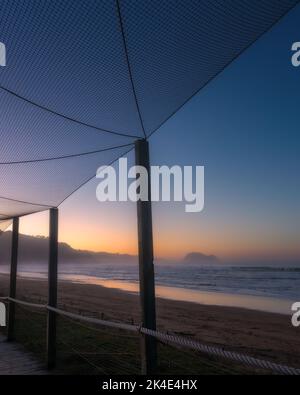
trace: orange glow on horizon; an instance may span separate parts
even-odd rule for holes
[[[154,249],[156,258],[181,259],[189,252],[199,252],[209,255],[216,255],[220,260],[241,259],[254,260],[260,259],[273,260],[295,259],[300,257],[298,244],[296,238],[292,239],[287,237],[284,240],[281,234],[261,234],[256,231],[241,233],[240,229],[232,227],[230,231],[220,226],[216,229],[211,227],[197,229],[189,224],[174,227],[164,223],[160,225],[154,222]],[[67,243],[76,249],[135,255],[137,254],[137,233],[135,219],[129,220],[125,223],[118,221],[111,215],[108,221],[105,217],[101,225],[98,221],[94,221],[85,216],[81,217],[61,215],[59,231],[59,240]],[[48,213],[46,212],[22,218],[20,225],[20,232],[34,236],[39,235],[48,236]]]

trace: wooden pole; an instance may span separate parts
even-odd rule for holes
[[[138,237],[139,271],[140,291],[140,296],[142,315],[142,325],[146,328],[156,330],[155,286],[153,256],[152,214],[151,203],[150,163],[149,158],[149,143],[145,140],[137,140],[135,143],[135,151],[136,165],[145,167],[148,172],[148,201],[143,201],[139,200],[137,203]],[[157,358],[157,347],[155,338],[148,336],[142,335],[141,344],[142,374],[152,374],[156,372]]]
[[[49,251],[48,274],[48,305],[55,308],[57,307],[57,272],[58,250],[58,208],[51,208],[49,214],[50,214],[49,239]],[[48,369],[54,368],[56,363],[56,315],[54,312],[48,311],[47,332],[47,365]]]
[[[18,252],[19,228],[19,218],[17,217],[13,219],[12,237],[11,252],[10,282],[10,286],[9,295],[12,298],[16,298],[16,288],[17,274]],[[8,341],[14,340],[15,320],[15,303],[11,301],[9,303],[8,326],[7,337]]]

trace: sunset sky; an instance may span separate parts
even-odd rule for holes
[[[194,214],[185,213],[183,203],[153,203],[155,250],[156,257],[179,258],[192,251],[214,254],[224,260],[283,261],[299,259],[300,202],[299,153],[300,139],[299,128],[300,68],[294,68],[291,64],[291,46],[296,41],[300,41],[300,31],[299,27],[300,9],[299,5],[294,11],[254,45],[194,98],[150,138],[152,165],[205,165],[205,208],[202,213]],[[99,203],[96,199],[96,179],[68,199],[60,208],[59,238],[76,248],[135,254],[137,250],[136,219],[136,206],[132,203]],[[33,235],[48,234],[48,212],[21,218],[21,232]],[[133,162],[133,154],[128,157]]]

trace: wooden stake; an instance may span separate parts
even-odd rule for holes
[[[17,274],[18,252],[19,228],[19,218],[17,217],[13,219],[12,239],[11,250],[11,256],[10,279],[10,285],[9,296],[12,298],[16,298],[16,288]],[[15,303],[11,301],[9,303],[8,326],[7,338],[9,342],[10,341],[14,340],[15,332],[14,334],[15,326]]]
[[[135,149],[136,165],[145,167],[148,172],[148,201],[137,201],[137,208],[138,232],[139,273],[140,289],[140,296],[142,315],[142,326],[156,331],[155,287],[153,256],[152,214],[151,203],[150,163],[149,158],[149,146],[147,140],[137,140],[135,143]],[[152,374],[156,372],[157,358],[157,347],[155,338],[148,336],[142,335],[141,343],[142,371],[143,374]]]
[[[49,241],[49,251],[48,274],[48,305],[55,308],[57,307],[57,272],[58,250],[58,208],[50,208],[50,218]],[[47,334],[47,365],[48,369],[54,368],[56,363],[56,313],[48,311]]]

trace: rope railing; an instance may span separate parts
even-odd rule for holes
[[[46,305],[46,309],[50,311],[54,312],[59,315],[65,316],[71,318],[76,319],[90,323],[95,324],[101,325],[118,329],[121,329],[129,331],[138,332],[139,330],[139,326],[132,325],[130,324],[118,323],[110,321],[103,320],[95,318],[88,317],[73,313],[68,312],[55,308]]]
[[[243,354],[222,349],[222,348],[208,345],[176,335],[173,335],[155,330],[151,330],[141,326],[110,321],[85,316],[69,312],[43,304],[38,304],[19,300],[14,298],[6,297],[0,297],[0,300],[11,302],[29,307],[51,311],[59,315],[97,325],[139,333],[153,337],[163,343],[173,346],[181,347],[189,349],[205,354],[231,361],[238,362],[251,367],[267,370],[284,375],[300,375],[300,369],[256,358]]]
[[[0,301],[1,300],[9,302],[12,302],[25,306],[40,309],[47,309],[47,305],[40,304],[23,301],[9,297],[0,297]]]
[[[221,348],[202,344],[198,342],[179,336],[172,335],[165,333],[148,329],[146,328],[141,328],[140,332],[146,335],[152,336],[159,340],[163,342],[171,345],[175,345],[191,349],[195,351],[233,361],[239,362],[246,365],[253,367],[271,371],[285,375],[300,375],[300,369],[298,369],[284,365],[275,363],[268,361],[255,358],[247,355],[225,350]]]

